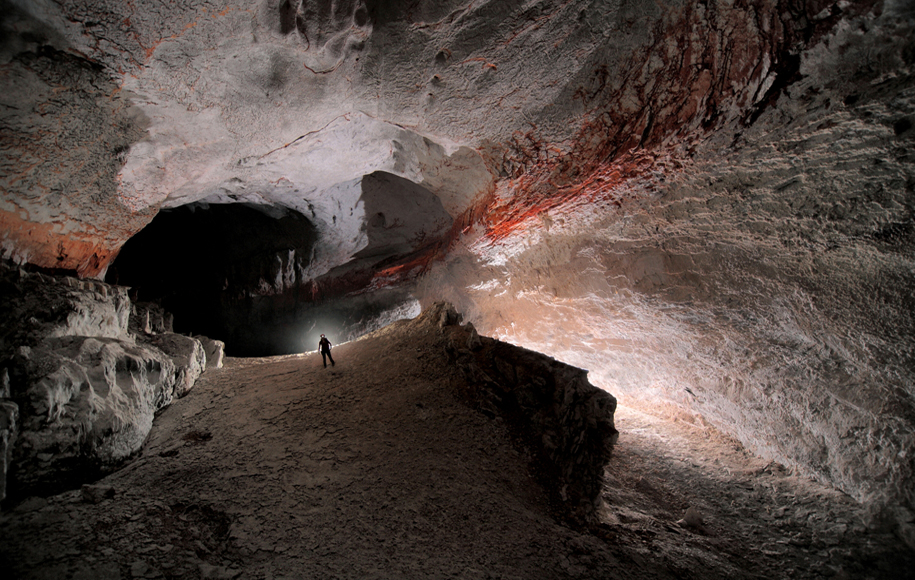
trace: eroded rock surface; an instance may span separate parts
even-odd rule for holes
[[[1,266],[3,316],[0,360],[5,389],[0,398],[3,412],[0,423],[4,447],[4,476],[9,476],[10,490],[17,494],[58,492],[120,465],[142,447],[156,413],[189,390],[206,367],[206,355],[200,340],[170,333],[141,335],[141,341],[128,331],[132,311],[126,288],[90,281],[26,272],[5,263]],[[144,328],[161,325],[161,311],[157,322],[150,323],[149,313],[159,311],[149,306],[141,308]],[[133,326],[141,324],[134,314]]]
[[[485,414],[502,416],[515,429],[518,440],[535,449],[536,475],[551,493],[553,500],[568,517],[580,523],[596,521],[603,470],[618,434],[612,421],[617,399],[608,393],[592,386],[587,379],[587,372],[556,361],[543,355],[486,337],[480,337],[471,324],[460,326],[460,316],[451,305],[439,303],[421,316],[430,320],[437,320],[446,340],[445,346],[449,359],[463,375],[467,383],[463,394]]]
[[[166,333],[141,338],[142,342],[148,342],[169,356],[175,364],[176,371],[175,380],[175,396],[180,397],[185,395],[193,386],[198,377],[207,368],[206,351],[203,345],[199,339],[172,333]]]
[[[425,279],[427,302],[444,298],[454,302],[483,333],[543,352],[590,371],[591,380],[633,406],[704,416],[761,456],[833,484],[877,511],[899,512],[900,534],[912,536],[915,460],[909,450],[915,435],[915,395],[912,390],[913,328],[913,159],[912,20],[900,4],[885,3],[883,13],[844,21],[797,56],[797,75],[744,121],[726,123],[689,147],[687,155],[637,155],[564,178],[566,166],[532,150],[525,160],[544,169],[540,177],[522,174],[500,191],[445,263],[435,265]]]
[[[4,368],[0,373],[0,502],[6,498],[7,486],[7,477],[12,462],[14,446],[19,427],[19,407],[11,398],[11,394],[8,370]]]
[[[587,385],[581,372],[507,344],[497,355],[502,364],[521,365],[550,384],[549,390],[526,381],[498,382],[506,399],[532,397],[520,409],[479,407],[476,400],[490,387],[469,379],[447,353],[454,341],[463,342],[472,329],[459,327],[453,309],[443,306],[333,349],[337,365],[324,370],[317,354],[259,359],[229,359],[225,368],[205,374],[193,391],[160,413],[140,459],[89,487],[43,500],[32,498],[19,505],[1,521],[0,559],[22,578],[48,578],[73,562],[48,560],[50,546],[86,540],[94,544],[97,558],[72,567],[90,575],[159,575],[167,577],[249,577],[279,575],[397,578],[494,573],[508,577],[540,578],[569,576],[563,553],[574,545],[595,559],[592,577],[602,577],[614,562],[610,548],[588,532],[559,523],[572,512],[595,519],[594,503],[555,502],[568,474],[544,465],[558,459],[547,454],[543,442],[525,437],[544,425],[555,439],[581,438],[583,445],[558,460],[574,464],[595,462],[588,488],[599,487],[608,450],[591,455],[594,447],[612,443],[605,429],[562,434],[553,430],[577,426],[574,418],[612,426],[611,406],[590,406],[581,394],[609,401],[609,396]],[[89,525],[89,535],[78,541],[66,521],[35,542],[30,538],[43,524],[33,516],[50,507],[56,515],[59,498],[74,510],[74,526]],[[132,535],[123,528],[123,507],[137,508]],[[450,326],[440,327],[441,312],[451,312]],[[557,421],[556,412],[566,412],[568,423]],[[519,411],[531,425],[518,425]]]
[[[593,381],[634,404],[704,416],[760,455],[836,486],[878,511],[894,512],[909,538],[915,505],[915,402],[913,368],[913,238],[915,13],[907,0],[644,2],[581,0],[529,2],[473,1],[188,0],[163,9],[156,3],[62,1],[0,4],[3,144],[0,160],[0,253],[17,261],[102,277],[122,245],[163,209],[199,204],[250,204],[304,215],[316,232],[315,252],[278,252],[250,267],[252,282],[223,297],[243,314],[217,338],[232,340],[264,321],[272,325],[250,352],[286,352],[312,347],[323,315],[348,338],[437,300],[452,300],[484,334],[504,338],[590,370]],[[396,176],[437,197],[452,225],[389,232],[390,211],[366,212],[359,199],[372,175]],[[377,239],[409,254],[386,258],[366,234],[373,229]],[[421,248],[419,231],[441,237]]]
[[[220,368],[223,366],[225,355],[225,344],[221,341],[202,336],[194,338],[200,341],[205,353],[207,369]]]
[[[126,288],[85,280],[26,272],[9,264],[5,259],[0,264],[0,279],[4,299],[0,307],[0,314],[4,319],[0,341],[0,350],[7,351],[18,346],[33,346],[43,339],[68,336],[87,336],[118,339],[126,338],[131,310],[131,305]]]
[[[48,340],[33,348],[21,347],[9,362],[15,399],[19,402],[22,418],[21,427],[14,451],[13,476],[17,492],[44,493],[57,491],[114,466],[138,451],[150,429],[155,412],[170,403],[176,394],[176,365],[160,351],[115,340],[89,337],[65,337]]]
[[[696,576],[717,580],[772,578],[820,579],[825,576],[896,580],[914,563],[912,557],[887,530],[865,527],[862,508],[848,497],[747,454],[738,444],[705,426],[669,423],[622,408],[613,417],[621,432],[606,474],[597,526],[579,527],[560,523],[549,492],[535,475],[543,456],[523,443],[512,417],[468,394],[501,393],[467,377],[447,353],[449,339],[472,337],[470,329],[456,327],[456,316],[443,329],[434,318],[400,323],[334,349],[336,366],[324,369],[317,353],[259,359],[228,358],[225,368],[206,373],[191,392],[159,414],[141,457],[90,487],[46,498],[28,498],[0,517],[0,565],[22,580],[74,577],[109,578],[448,578],[527,580],[588,579],[663,580]],[[499,356],[509,363],[531,364],[535,355],[548,367],[563,368],[541,356],[510,348]],[[691,507],[701,512],[704,533],[678,523]],[[539,407],[548,412],[563,402],[551,399]]]

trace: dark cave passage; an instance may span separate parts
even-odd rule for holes
[[[915,563],[915,93],[915,2],[905,0],[696,2],[275,0],[252,9],[226,2],[1,2],[0,125],[0,503],[0,567],[18,578],[363,577],[687,578],[900,579]],[[580,479],[556,468],[573,485],[588,480],[595,527],[574,538],[551,506],[572,497],[543,466],[543,454],[573,458],[593,424],[556,427],[543,417],[592,418],[595,405],[562,408],[586,382],[620,399],[619,444]],[[566,393],[543,391],[544,375],[527,355],[502,356],[508,344],[546,355],[569,380]],[[336,364],[326,369],[316,348],[322,333],[333,343]],[[514,406],[534,405],[530,432],[518,427]],[[445,302],[455,310],[422,319]]]
[[[174,316],[174,331],[186,334],[201,334],[227,342],[227,352],[234,355],[262,354],[246,344],[245,338],[271,332],[270,324],[260,326],[248,315],[255,291],[263,293],[263,280],[276,280],[278,276],[295,276],[309,263],[317,236],[314,224],[297,212],[272,207],[241,204],[211,205],[195,204],[161,211],[151,223],[125,244],[107,275],[106,281],[131,287],[134,301],[158,303]]]
[[[417,316],[419,304],[411,295],[413,280],[433,256],[439,242],[453,223],[438,197],[424,187],[392,174],[378,171],[365,176],[358,185],[358,197],[338,199],[329,212],[308,217],[282,206],[198,203],[161,211],[146,227],[125,244],[108,273],[105,281],[131,287],[134,302],[155,302],[174,316],[174,332],[205,336],[223,341],[229,356],[270,356],[314,350],[320,333],[326,333],[334,344],[350,340],[399,318]]]

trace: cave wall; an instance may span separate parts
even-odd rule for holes
[[[191,204],[251,203],[299,212],[314,227],[316,251],[289,285],[289,260],[262,264],[263,289],[241,293],[247,325],[284,321],[274,334],[311,336],[325,313],[343,338],[438,299],[452,300],[484,334],[495,335],[589,369],[593,379],[628,403],[704,417],[758,453],[833,484],[876,508],[890,505],[905,526],[913,521],[913,320],[913,20],[910,1],[587,1],[330,1],[182,2],[161,10],[131,2],[6,2],[0,55],[3,95],[2,254],[19,262],[101,277],[122,246],[161,210]],[[388,233],[403,205],[402,197],[382,195],[394,209],[366,211],[365,175],[407,180],[389,191],[425,190],[439,200],[429,226],[373,247],[365,232]]]
[[[586,190],[561,203],[526,214],[498,201],[490,211],[510,211],[516,220],[506,236],[503,221],[480,224],[449,259],[435,267],[425,281],[427,296],[452,300],[483,333],[526,346],[590,370],[593,381],[616,394],[622,403],[665,410],[675,416],[698,415],[733,435],[754,452],[832,484],[874,507],[891,505],[903,526],[912,525],[914,459],[909,451],[915,439],[915,393],[912,388],[915,225],[913,214],[915,179],[912,21],[888,10],[881,16],[846,22],[799,55],[797,76],[756,118],[741,118],[692,143],[687,156],[660,157],[642,178],[613,183],[600,168],[595,174],[610,183],[601,196]]]
[[[639,148],[687,147],[696,135],[759,114],[796,72],[798,50],[844,20],[869,10],[875,2],[856,2],[839,9],[829,2],[760,1],[746,6],[725,1],[696,5],[675,0],[659,3],[586,1],[553,2],[298,2],[278,0],[178,3],[165,10],[109,0],[91,3],[72,1],[8,4],[16,18],[5,20],[4,83],[22,86],[9,94],[7,114],[20,137],[6,148],[10,165],[29,148],[80,169],[106,165],[91,173],[99,182],[60,192],[61,203],[77,203],[57,220],[46,210],[57,202],[51,190],[61,172],[49,165],[26,165],[29,180],[9,179],[6,185],[4,256],[48,267],[61,266],[91,276],[101,275],[125,240],[145,226],[158,209],[203,201],[284,205],[306,215],[313,207],[316,227],[330,243],[346,242],[334,236],[333,211],[325,202],[338,188],[374,171],[386,171],[414,181],[440,196],[453,219],[494,190],[496,178],[525,178],[532,185],[510,194],[516,205],[531,211],[564,198],[562,190],[599,165]],[[40,77],[36,57],[53,49],[94,72],[64,82]],[[84,99],[50,115],[41,94],[56,95],[63,88]],[[43,230],[50,230],[74,246],[62,261],[54,239],[31,240]],[[44,124],[54,125],[46,146],[26,140]],[[86,198],[104,204],[107,220],[95,224]],[[80,147],[63,147],[57,133],[79,142]],[[78,117],[91,129],[57,121]],[[645,171],[632,163],[622,174]],[[28,89],[16,79],[35,79]],[[18,219],[35,226],[13,227]],[[94,245],[74,245],[84,238]]]
[[[240,204],[196,204],[160,212],[150,224],[125,244],[107,275],[107,282],[129,286],[138,301],[158,303],[175,318],[175,331],[227,338],[239,317],[248,316],[246,298],[251,295],[275,293],[291,285],[305,273],[315,253],[316,231],[306,217],[295,212],[279,210],[270,206],[251,206]],[[229,342],[243,352],[245,332],[238,341]],[[255,334],[263,327],[251,324],[246,334]]]
[[[127,288],[90,280],[28,272],[4,260],[0,261],[0,463],[0,500],[19,501],[29,496],[56,494],[92,481],[121,466],[140,451],[157,413],[177,398],[187,394],[205,368],[221,365],[221,344],[202,337],[196,338],[171,333],[159,310],[150,326],[150,309],[139,308],[129,300]]]
[[[18,262],[77,272],[82,276],[98,276],[114,256],[120,244],[144,226],[155,214],[155,210],[133,211],[118,202],[118,175],[131,145],[142,138],[148,120],[120,89],[119,83],[103,64],[72,48],[67,26],[58,18],[39,19],[33,14],[43,9],[42,3],[0,2],[0,81],[4,90],[0,91],[0,192],[0,255]]]
[[[423,187],[390,173],[376,171],[336,191],[336,197],[324,201],[331,209],[336,241],[322,237],[314,222],[317,210],[305,215],[283,207],[235,203],[196,203],[165,210],[125,244],[107,274],[107,281],[131,287],[138,301],[158,303],[174,316],[176,332],[208,335],[225,341],[231,356],[262,356],[314,350],[322,331],[336,343],[357,337],[395,319],[418,315],[418,302],[409,294],[413,281],[453,224],[440,199]]]

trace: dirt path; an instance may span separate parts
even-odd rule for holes
[[[337,367],[324,369],[318,354],[262,359],[229,359],[224,369],[207,372],[190,393],[160,414],[141,457],[86,491],[26,500],[0,519],[0,566],[15,578],[125,579],[130,578],[466,578],[470,579],[655,578],[889,578],[911,560],[888,535],[874,535],[862,528],[858,506],[844,497],[761,464],[714,432],[666,423],[624,408],[617,414],[621,437],[607,474],[605,523],[591,532],[571,530],[550,517],[545,494],[530,476],[526,456],[511,445],[505,424],[470,408],[455,395],[458,376],[434,343],[435,334],[408,332],[401,326],[334,349]],[[707,520],[704,530],[676,523],[691,505]]]
[[[334,351],[337,367],[323,369],[318,354],[264,359],[230,359],[222,370],[206,373],[189,395],[170,406],[158,418],[140,459],[99,483],[114,490],[114,498],[87,504],[78,491],[25,502],[3,519],[4,554],[11,568],[22,578],[184,578],[205,577],[276,578],[572,578],[566,556],[575,548],[596,551],[600,565],[590,577],[602,577],[615,563],[601,540],[560,526],[549,516],[543,491],[528,474],[527,461],[509,441],[506,426],[459,401],[452,383],[460,374],[450,369],[434,337],[392,332],[337,347]]]

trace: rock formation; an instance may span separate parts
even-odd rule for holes
[[[171,333],[130,334],[127,327],[150,326],[149,314],[154,308],[133,309],[124,287],[28,272],[3,264],[0,314],[5,321],[0,346],[3,390],[0,394],[0,433],[4,462],[4,486],[9,474],[11,489],[19,498],[26,494],[55,492],[71,487],[121,464],[140,449],[151,427],[155,413],[189,391],[206,366],[206,354],[200,340]],[[214,359],[222,359],[217,343],[213,345]]]
[[[334,349],[336,366],[325,369],[317,353],[261,358],[231,358],[221,371],[207,372],[191,392],[160,413],[142,453],[134,462],[92,485],[44,499],[31,497],[0,519],[0,560],[14,577],[28,579],[54,577],[62,569],[87,577],[271,577],[412,578],[495,574],[507,577],[562,578],[571,550],[594,556],[584,578],[603,578],[615,564],[611,546],[590,535],[588,523],[596,524],[603,472],[615,434],[612,396],[588,384],[584,372],[521,348],[476,336],[470,325],[461,326],[453,308],[442,304]],[[40,519],[51,512],[61,525],[43,527]],[[93,545],[92,558],[70,546]]]
[[[224,362],[224,353],[225,345],[223,341],[216,340],[203,336],[197,336],[196,339],[200,341],[204,351],[206,363],[206,369],[221,368]]]
[[[463,395],[484,413],[492,417],[501,416],[515,429],[519,442],[533,448],[538,479],[552,494],[563,515],[579,523],[594,522],[596,516],[604,467],[617,436],[613,420],[617,399],[588,383],[587,372],[564,364],[534,352],[478,335],[472,324],[460,326],[461,317],[450,304],[438,303],[420,315],[419,322],[438,321],[445,338],[445,349],[450,360],[461,372],[466,382]]]
[[[0,140],[0,254],[17,262],[97,278],[131,270],[128,244],[177,214],[245,207],[261,215],[233,221],[234,243],[157,252],[166,264],[192,264],[164,292],[204,304],[201,322],[174,321],[180,332],[208,334],[245,354],[292,352],[315,345],[319,326],[337,328],[348,339],[439,300],[450,300],[482,334],[504,339],[589,370],[592,381],[631,404],[701,417],[729,433],[754,453],[826,482],[893,518],[909,538],[915,528],[915,403],[913,291],[915,140],[915,12],[906,0],[699,2],[560,1],[194,0],[166,5],[68,0],[27,3],[2,1]],[[195,268],[207,274],[205,285],[185,284]],[[172,231],[175,239],[195,230],[192,224]],[[162,238],[145,247],[154,256]]]
[[[13,457],[13,451],[19,427],[19,407],[11,398],[11,394],[8,370],[4,369],[0,378],[0,501],[7,497],[7,480]]]

